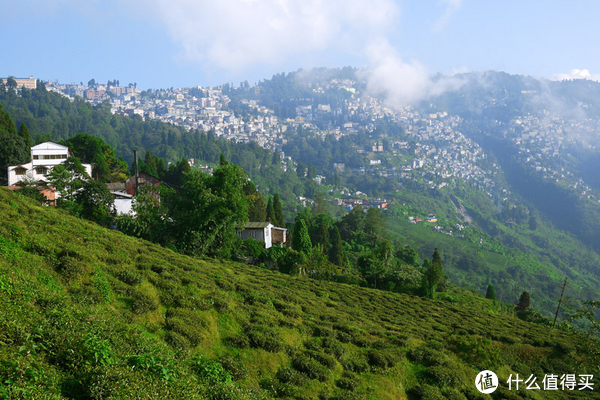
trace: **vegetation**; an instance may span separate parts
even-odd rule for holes
[[[73,217],[58,208],[41,207],[27,198],[0,188],[0,304],[0,375],[0,396],[8,398],[286,398],[393,398],[431,396],[442,398],[479,398],[472,381],[480,370],[490,367],[504,383],[511,374],[529,375],[598,373],[598,341],[575,334],[534,324],[498,312],[498,303],[457,290],[451,285],[436,300],[289,275],[232,262],[188,257]],[[508,392],[504,386],[498,396],[527,396],[529,392]],[[574,390],[568,395],[589,399],[591,392]],[[546,391],[542,395],[559,399],[564,392]],[[462,305],[441,297],[445,295],[465,299]]]

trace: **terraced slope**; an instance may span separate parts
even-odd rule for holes
[[[597,342],[525,322],[493,311],[501,308],[480,298],[472,298],[472,307],[285,275],[236,263],[194,259],[63,214],[57,209],[42,207],[0,188],[0,398],[209,398],[222,399],[283,397],[290,398],[386,399],[409,398],[481,398],[473,383],[480,369],[493,369],[504,383],[494,396],[564,397],[565,392],[508,391],[505,381],[510,374],[537,375],[539,382],[545,374],[598,374]],[[589,399],[594,392],[576,390],[568,394]]]

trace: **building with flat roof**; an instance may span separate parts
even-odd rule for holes
[[[37,181],[42,182],[46,182],[46,175],[57,165],[64,163],[68,157],[73,156],[68,147],[52,142],[45,142],[38,145],[31,147],[31,161],[27,163],[8,167],[8,186],[14,186],[26,177],[32,178]],[[89,176],[91,176],[92,170],[91,164],[82,164]]]
[[[28,77],[30,78],[22,78],[10,77],[12,78],[16,81],[17,85],[17,89],[20,89],[24,87],[28,89],[36,89],[37,85],[37,83],[36,79],[32,76]],[[8,78],[0,78],[0,82],[1,80],[6,86]]]

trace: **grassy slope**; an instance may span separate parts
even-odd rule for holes
[[[352,286],[292,277],[235,263],[192,259],[71,217],[55,209],[42,207],[0,188],[0,395],[28,398],[68,397],[73,398],[205,398],[260,398],[267,397],[392,399],[428,393],[446,398],[479,398],[472,382],[480,369],[493,369],[505,382],[510,373],[535,374],[542,380],[544,373],[586,373],[598,375],[598,362],[590,356],[594,353],[584,339],[479,309],[485,300],[475,299],[471,308]],[[234,379],[233,385],[226,384],[218,365],[206,360],[218,360]],[[562,392],[523,392],[519,394],[561,397]],[[575,392],[587,399],[594,393]]]

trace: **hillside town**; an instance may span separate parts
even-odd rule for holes
[[[594,201],[600,202],[599,193],[588,185],[581,176],[574,174],[578,169],[571,154],[571,148],[582,148],[584,152],[596,150],[599,144],[596,135],[600,127],[600,120],[588,118],[582,119],[565,119],[546,111],[543,116],[526,115],[512,119],[509,124],[501,129],[502,135],[518,148],[519,160],[546,180],[553,180],[575,191],[581,196]]]
[[[377,99],[358,92],[356,82],[346,79],[333,79],[325,85],[312,87],[313,92],[320,93],[331,88],[348,92],[350,96],[344,103],[343,107],[332,108],[330,104],[311,105],[296,107],[296,117],[283,119],[276,116],[274,110],[264,107],[259,100],[241,100],[247,111],[243,113],[237,112],[230,108],[231,99],[224,91],[224,86],[196,87],[142,91],[133,84],[118,87],[118,81],[108,82],[114,84],[61,84],[57,82],[47,82],[47,88],[72,98],[79,96],[95,104],[110,101],[111,112],[134,117],[157,120],[187,128],[213,132],[217,136],[238,142],[254,141],[264,148],[281,151],[283,145],[287,143],[289,132],[294,132],[300,127],[321,136],[332,135],[339,140],[342,136],[373,131],[377,121],[384,118],[392,121],[402,128],[406,134],[406,140],[394,140],[389,147],[384,147],[381,142],[374,142],[371,148],[357,148],[357,152],[368,155],[369,163],[355,172],[417,182],[424,187],[439,189],[454,184],[459,180],[468,182],[492,196],[495,186],[493,177],[497,167],[487,162],[486,155],[479,146],[459,131],[460,119],[445,112],[423,115],[412,107],[394,108],[383,103]],[[227,87],[228,91],[260,91],[260,86],[250,87],[247,83],[235,88]],[[323,129],[324,124],[318,122],[332,116],[339,117],[340,124],[336,127],[330,123]],[[343,169],[344,164],[337,164],[334,168]]]

